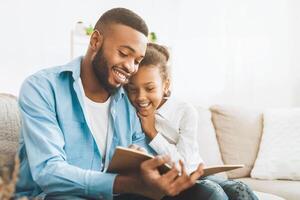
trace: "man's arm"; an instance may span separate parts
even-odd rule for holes
[[[46,78],[32,76],[24,82],[19,98],[19,102],[22,118],[22,127],[21,131],[24,139],[31,173],[33,179],[46,194],[57,194],[62,193],[66,194],[79,195],[90,197],[98,197],[102,196],[106,199],[112,199],[112,189],[116,174],[103,173],[98,171],[86,170],[69,164],[66,160],[66,154],[64,150],[65,143],[63,133],[60,128],[56,117],[55,108],[54,94],[52,90],[52,86]]]

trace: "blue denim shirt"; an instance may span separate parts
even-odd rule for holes
[[[19,98],[19,104],[21,112],[22,120],[19,155],[21,160],[20,173],[20,177],[17,187],[17,192],[18,196],[24,195],[33,197],[41,194],[57,194],[61,193],[66,194],[97,198],[109,199],[113,199],[113,185],[116,174],[106,173],[105,171],[114,151],[116,146],[127,146],[131,144],[136,144],[144,147],[153,153],[151,149],[147,144],[147,139],[141,129],[141,126],[135,110],[130,103],[123,88],[118,89],[116,93],[112,95],[109,111],[110,111],[106,157],[102,157],[89,128],[87,124],[82,94],[78,83],[80,75],[80,69],[82,56],[65,65],[47,69],[40,71],[26,79],[22,86]]]

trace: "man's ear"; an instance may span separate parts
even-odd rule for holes
[[[94,30],[90,38],[90,44],[89,44],[91,49],[96,52],[98,52],[98,51],[101,47],[103,43],[103,34],[97,30]]]

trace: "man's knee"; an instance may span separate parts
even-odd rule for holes
[[[228,198],[226,194],[220,185],[212,181],[208,180],[200,180],[194,185],[194,189],[195,195],[201,197],[201,199],[214,200],[228,200]],[[200,199],[199,197],[198,199]]]
[[[234,199],[239,200],[237,199],[250,200],[256,200],[258,199],[248,185],[240,181],[230,180],[229,179],[226,183],[225,185],[224,183],[223,189],[227,195],[230,199]]]

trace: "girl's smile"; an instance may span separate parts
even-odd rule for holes
[[[137,109],[138,113],[144,116],[151,114],[157,110],[161,104],[163,100],[164,94],[167,87],[166,81],[163,81],[161,77],[159,68],[153,65],[149,66],[141,66],[136,74],[131,77],[127,86],[128,95],[130,100],[136,109]]]

